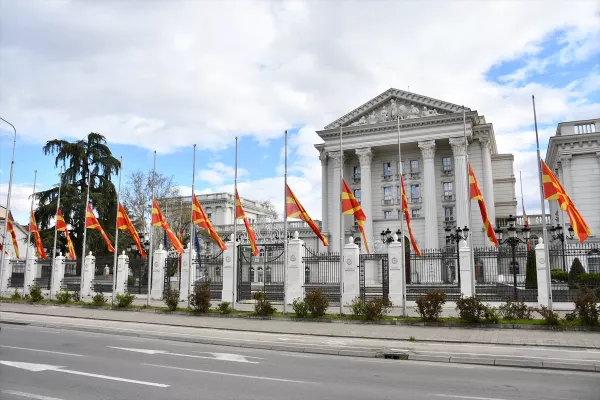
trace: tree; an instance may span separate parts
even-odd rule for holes
[[[537,289],[537,272],[536,261],[535,250],[531,249],[533,250],[528,251],[527,258],[526,268],[526,272],[525,287],[528,289]]]
[[[71,227],[70,232],[76,252],[81,257],[83,234],[85,223],[85,202],[88,185],[88,172],[91,176],[90,195],[91,206],[96,210],[98,219],[110,239],[114,239],[114,226],[116,218],[116,191],[111,179],[113,174],[118,174],[120,169],[120,162],[112,154],[103,135],[92,132],[84,139],[73,142],[55,139],[47,142],[43,149],[44,155],[55,154],[55,167],[60,165],[64,168],[62,176],[60,208],[66,222]],[[42,235],[45,247],[52,248],[54,226],[50,227],[55,218],[59,190],[58,186],[38,193],[39,206],[34,215],[42,230],[48,230]],[[107,252],[106,246],[99,232],[91,230],[88,232],[87,249],[101,254]],[[61,237],[63,255],[66,245]]]
[[[577,281],[577,277],[582,274],[585,274],[586,272],[579,258],[575,258],[573,261],[569,274],[569,282],[574,285]]]

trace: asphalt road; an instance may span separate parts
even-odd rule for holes
[[[8,400],[30,399],[51,400],[100,399],[237,399],[362,399],[468,399],[478,400],[563,399],[598,400],[600,381],[598,373],[575,372],[476,366],[410,361],[370,359],[310,354],[301,354],[197,344],[26,326],[3,325],[0,334],[0,398]]]

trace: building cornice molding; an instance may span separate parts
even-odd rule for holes
[[[595,133],[576,134],[561,136],[552,136],[549,141],[546,157],[545,156],[545,161],[551,168],[555,166],[558,161],[558,157],[562,154],[579,154],[596,153],[600,147],[600,132],[593,132]]]

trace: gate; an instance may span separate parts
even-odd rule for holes
[[[39,286],[43,289],[50,290],[51,288],[52,266],[52,259],[42,260],[40,259],[36,261],[37,265],[40,269],[40,277],[34,277],[34,284]],[[34,264],[34,268],[36,268],[36,264]]]
[[[238,245],[238,269],[237,278],[238,284],[237,297],[237,301],[251,300],[253,292],[260,291],[264,292],[268,300],[273,301],[283,301],[284,289],[283,275],[284,275],[284,244],[263,244],[257,246],[260,253],[256,256],[252,256],[250,245]]]
[[[103,256],[101,257],[96,257],[95,262],[95,266],[94,277],[92,283],[92,289],[94,292],[107,293],[112,293],[113,285],[112,274],[115,270],[114,265],[114,256]]]
[[[223,251],[221,251],[217,254],[201,254],[199,259],[195,258],[193,261],[193,266],[195,269],[195,275],[196,279],[193,285],[201,285],[209,281],[211,296],[211,300],[221,300],[222,296],[223,284],[222,270],[223,266]]]
[[[23,288],[24,282],[25,265],[25,261],[17,260],[10,260],[10,264],[12,268],[12,272],[11,276],[8,281],[8,287],[13,288]]]
[[[177,256],[167,257],[165,261],[165,267],[163,293],[165,293],[171,289],[171,277],[176,276],[176,274],[179,278],[180,266],[180,257],[178,254]],[[180,290],[180,284],[181,280],[178,278],[178,283],[177,290]]]
[[[130,294],[148,294],[148,258],[134,258],[129,260],[129,267],[127,283],[127,287],[126,291]]]
[[[359,259],[359,276],[360,296],[361,300],[366,301],[377,299],[389,299],[389,273],[388,254],[360,254]]]
[[[341,297],[340,290],[340,253],[329,252],[321,253],[315,253],[303,244],[304,250],[303,262],[304,270],[304,294],[306,295],[312,291],[320,289],[328,298],[331,305],[339,305]]]
[[[440,249],[421,249],[422,256],[419,256],[410,250],[409,263],[410,268],[407,267],[407,273],[410,272],[410,279],[407,279],[406,292],[407,300],[414,301],[420,296],[424,295],[431,291],[443,291],[446,295],[448,301],[454,301],[460,299],[460,284],[458,272],[458,257],[455,246],[447,246]]]
[[[61,283],[61,289],[65,289],[71,291],[80,291],[81,275],[77,273],[81,271],[79,267],[80,262],[78,260],[64,259],[64,273],[63,280]],[[52,271],[52,262],[50,262],[50,271]]]

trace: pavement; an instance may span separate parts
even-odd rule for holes
[[[597,400],[600,382],[598,373],[569,371],[487,366],[338,356],[225,346],[113,334],[25,325],[2,324],[0,347],[0,398],[4,400],[38,399],[43,400],[87,400],[124,399],[171,400],[204,398],[217,400],[226,399],[342,399],[346,400],[381,399],[401,399],[424,400],[438,399],[505,400],[553,400],[564,399]],[[151,325],[128,323],[140,330],[148,329]],[[193,328],[169,327],[171,334]],[[57,317],[40,316],[48,319]]]

